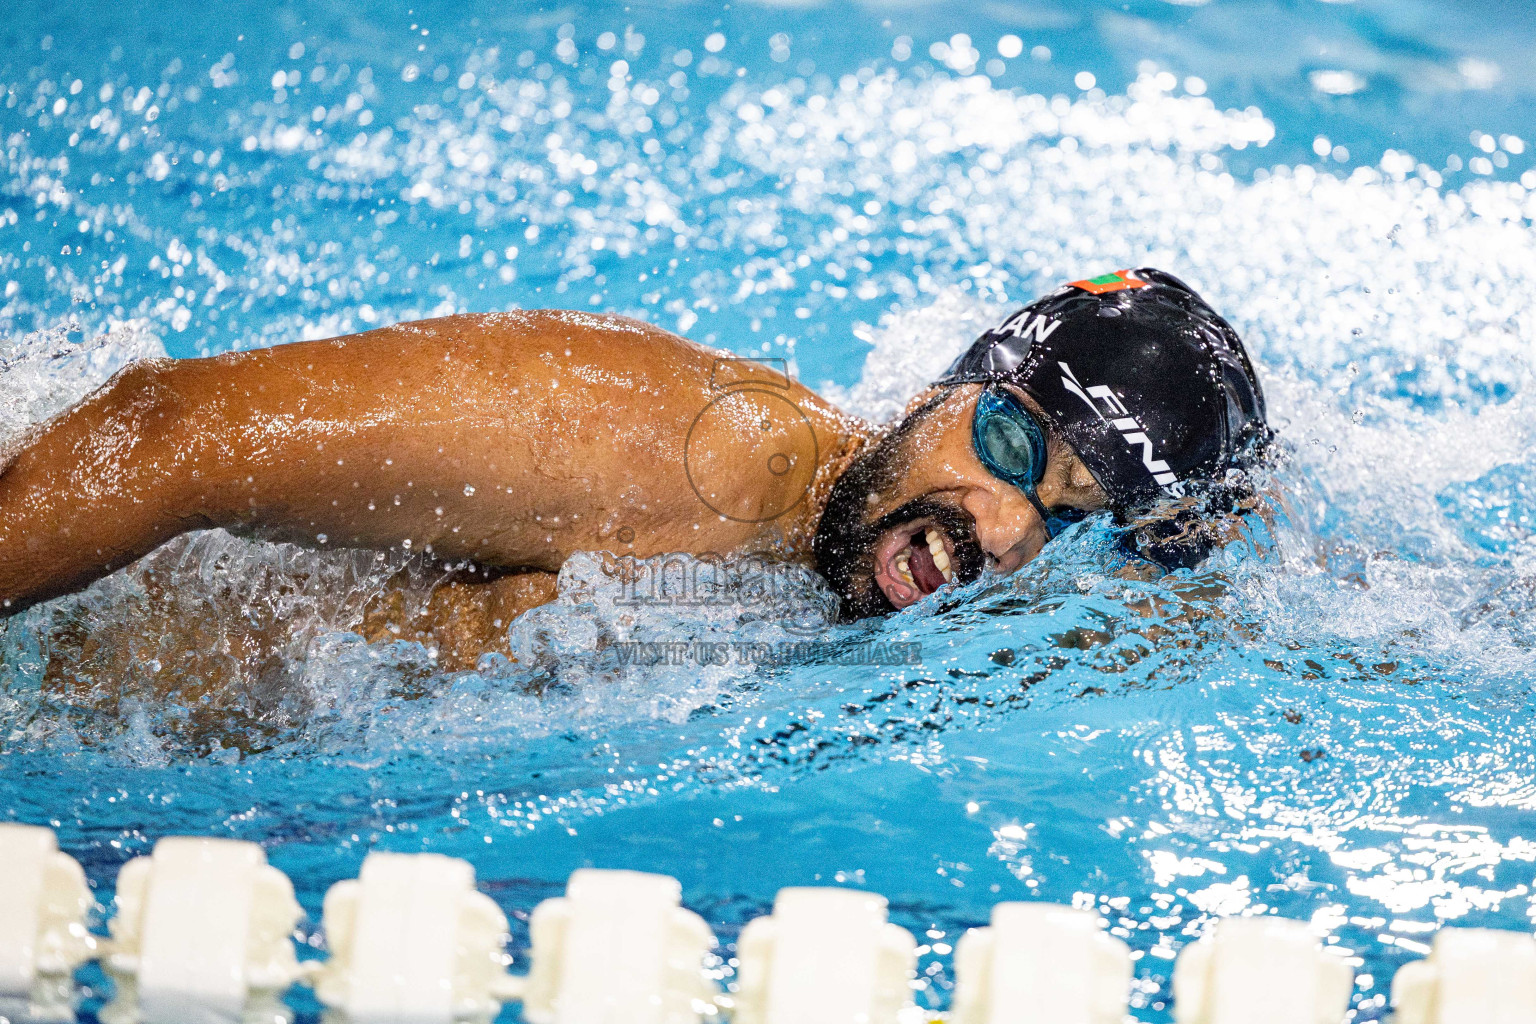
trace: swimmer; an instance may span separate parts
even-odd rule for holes
[[[573,553],[763,555],[815,567],[838,589],[850,617],[889,613],[950,584],[1020,569],[1071,520],[1104,508],[1128,523],[1154,506],[1187,511],[1214,494],[1219,505],[1268,436],[1260,387],[1236,332],[1182,282],[1161,271],[1140,268],[1074,282],[1023,308],[984,335],[891,426],[874,430],[768,365],[738,359],[629,318],[557,311],[457,315],[336,338],[201,359],[148,361],[130,366],[81,403],[0,451],[0,615],[80,589],[187,531],[214,528],[312,546],[405,550],[460,567],[457,602],[485,626],[481,649],[496,646],[490,625],[552,598],[554,574]],[[1143,540],[1178,554],[1180,540],[1200,534],[1181,513],[1176,533],[1142,530]]]

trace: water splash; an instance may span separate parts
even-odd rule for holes
[[[4,453],[30,425],[41,423],[74,404],[123,368],[135,361],[164,357],[166,353],[160,341],[143,322],[132,322],[90,334],[73,318],[49,330],[5,337],[0,343],[0,378],[5,384],[5,399],[0,404],[0,463],[4,463]]]

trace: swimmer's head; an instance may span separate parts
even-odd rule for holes
[[[950,581],[971,582],[988,566],[1006,574],[1031,561],[1062,524],[1054,520],[1106,508],[1130,523],[1156,507],[1225,500],[1269,435],[1261,390],[1238,334],[1182,281],[1145,267],[1074,282],[1014,313],[979,338],[914,404],[902,421],[868,448],[835,483],[813,546],[819,567],[843,596],[848,613],[861,617],[906,607]],[[1187,564],[1205,552],[1190,528],[1187,513],[1137,533],[1157,561]]]

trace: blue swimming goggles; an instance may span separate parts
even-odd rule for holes
[[[1086,513],[1076,509],[1048,510],[1039,499],[1036,488],[1044,477],[1048,453],[1045,431],[1036,417],[1016,394],[1007,388],[994,384],[986,387],[977,402],[973,419],[973,448],[983,465],[995,476],[1019,489],[1040,516],[1050,538],[1054,538],[1071,524],[1081,520]]]

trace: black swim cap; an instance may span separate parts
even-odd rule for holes
[[[1147,505],[1159,497],[1191,494],[1222,482],[1230,469],[1241,468],[1270,436],[1261,389],[1237,332],[1181,280],[1152,268],[1140,268],[1073,282],[1025,307],[979,338],[936,383],[1000,382],[1016,386],[1032,398],[1109,495],[1112,507],[1121,515]]]

